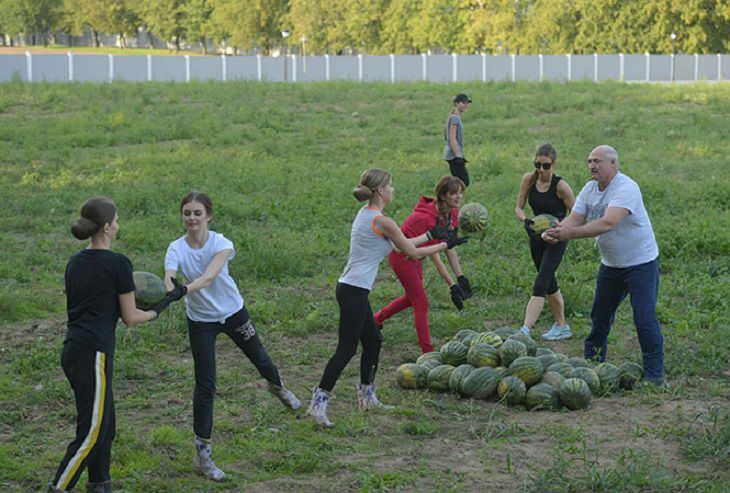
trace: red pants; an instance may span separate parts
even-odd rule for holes
[[[424,353],[434,351],[430,339],[428,320],[429,301],[423,285],[423,260],[411,260],[401,253],[393,252],[388,255],[389,262],[405,291],[404,295],[395,299],[374,315],[376,323],[380,325],[394,315],[412,306],[414,310],[414,322],[418,339],[418,343]]]

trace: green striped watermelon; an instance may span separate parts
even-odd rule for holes
[[[471,340],[479,334],[476,330],[468,329],[461,329],[454,335],[452,339],[458,341],[467,346],[471,346]]]
[[[148,310],[154,305],[162,300],[165,296],[167,291],[163,281],[156,275],[152,273],[143,271],[136,271],[132,273],[135,287],[134,296],[136,307],[141,310]]]
[[[515,339],[523,343],[526,347],[528,356],[535,356],[537,351],[537,345],[533,339],[529,336],[522,333],[522,332],[518,332],[512,335],[507,339]]]
[[[600,395],[601,383],[599,377],[593,369],[589,368],[581,367],[577,367],[572,371],[571,378],[579,378],[585,381],[588,385],[593,395]]]
[[[501,379],[501,373],[490,367],[482,367],[475,369],[471,372],[463,379],[461,387],[461,394],[466,397],[470,397],[476,399],[486,399],[495,393],[497,385]]]
[[[500,356],[499,351],[489,344],[475,343],[469,350],[467,354],[467,362],[471,365],[477,368],[486,366],[493,367],[499,366],[500,362]]]
[[[622,389],[629,390],[633,389],[639,381],[643,378],[644,372],[642,366],[632,362],[626,362],[618,367],[619,375],[619,384]]]
[[[590,388],[584,380],[577,378],[567,378],[560,386],[558,390],[558,394],[561,402],[569,409],[574,411],[581,409],[586,409],[591,405],[592,395]]]
[[[527,390],[524,382],[519,378],[512,376],[507,376],[499,382],[497,389],[498,396],[503,403],[511,406],[521,404],[525,401]]]
[[[442,346],[440,351],[442,355],[442,363],[457,366],[466,363],[466,359],[469,348],[459,341],[452,340],[447,342]]]
[[[536,356],[539,357],[543,355],[549,354],[554,355],[555,353],[551,349],[544,347],[538,347],[536,351]]]
[[[462,231],[469,233],[476,233],[480,232],[486,228],[488,217],[488,211],[484,205],[477,203],[469,203],[461,207],[458,214],[458,221]]]
[[[551,365],[546,370],[550,372],[555,372],[560,374],[566,378],[570,378],[573,370],[573,366],[567,363],[562,363],[558,362]]]
[[[441,363],[442,361],[442,354],[438,351],[433,351],[424,353],[419,356],[416,361],[417,364],[421,364],[428,360],[435,360]]]
[[[566,363],[568,359],[568,356],[562,353],[555,353],[556,359],[557,357],[557,362]]]
[[[543,369],[547,370],[546,369],[553,364],[557,362],[557,358],[555,354],[551,353],[547,354],[544,354],[536,356],[540,361],[543,366]]]
[[[554,387],[546,383],[538,383],[529,389],[527,392],[525,401],[527,409],[532,411],[543,410],[556,410],[560,408],[560,404],[558,392]]]
[[[428,374],[427,379],[427,386],[429,390],[437,392],[445,392],[449,390],[449,380],[451,375],[455,368],[450,365],[440,365],[431,370]]]
[[[601,393],[606,394],[614,391],[619,388],[620,376],[618,367],[610,363],[605,362],[597,365],[594,369],[601,382]]]
[[[499,379],[500,380],[506,377],[507,376],[509,376],[509,369],[503,366],[499,366],[494,368],[494,370],[498,373]]]
[[[429,371],[443,364],[444,363],[442,363],[436,359],[431,358],[426,360],[419,364],[422,366],[428,370],[426,371]]]
[[[492,331],[501,337],[503,341],[507,339],[510,336],[518,332],[518,330],[512,327],[506,326],[505,326],[497,328]]]
[[[406,363],[401,365],[400,365],[396,371],[396,381],[399,387],[406,389],[410,389],[425,388],[427,384],[427,379],[428,371],[423,366],[413,363]]]
[[[565,380],[565,377],[559,373],[551,371],[548,371],[544,373],[540,383],[545,383],[551,386],[557,390],[562,382]]]
[[[454,369],[451,374],[449,380],[449,390],[459,395],[461,391],[461,386],[465,377],[471,373],[474,369],[473,365],[466,364],[462,364]]]
[[[493,332],[489,331],[490,332],[482,332],[473,340],[473,344],[487,344],[491,345],[496,348],[502,345],[502,340],[500,336]]]
[[[581,357],[569,357],[566,362],[575,368],[582,367],[588,368],[592,368],[593,366],[590,362]]]
[[[510,364],[509,369],[510,375],[520,378],[528,388],[533,385],[539,382],[543,373],[542,365],[536,357],[528,356],[524,356],[516,359]]]
[[[500,348],[500,357],[503,365],[508,366],[516,359],[522,356],[527,356],[527,350],[524,344],[518,340],[509,338],[505,341]]]

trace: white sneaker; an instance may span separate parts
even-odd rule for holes
[[[572,337],[572,332],[569,325],[564,328],[562,328],[555,323],[551,327],[551,328],[548,332],[541,335],[541,339],[551,341],[559,340],[568,339]]]
[[[323,427],[330,428],[334,426],[334,423],[329,420],[326,413],[328,401],[330,397],[330,393],[318,387],[313,389],[310,405],[307,411],[307,415],[313,418],[316,424]]]
[[[366,411],[370,409],[377,409],[390,410],[394,408],[394,406],[381,403],[376,396],[374,384],[357,384],[356,389],[358,402],[358,406],[361,411]]]
[[[301,406],[301,402],[294,393],[282,386],[275,385],[269,382],[268,383],[268,387],[269,391],[273,394],[287,407],[292,410],[298,410]]]
[[[528,336],[530,336],[530,330],[527,326],[523,325],[519,330],[519,331]]]
[[[216,481],[221,481],[225,480],[226,476],[224,472],[216,466],[212,458],[212,444],[210,440],[203,439],[196,436],[194,441],[196,450],[195,461],[194,460],[195,466],[202,475],[209,479]]]

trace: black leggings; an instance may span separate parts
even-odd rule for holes
[[[567,242],[563,241],[556,244],[550,244],[538,238],[530,236],[530,248],[532,259],[538,272],[538,274],[533,286],[532,295],[543,298],[547,295],[554,294],[559,288],[555,274],[561,262],[567,246]]]
[[[208,439],[212,436],[213,406],[216,387],[216,372],[215,349],[216,337],[222,332],[228,335],[254,365],[262,376],[269,382],[276,385],[281,385],[281,381],[276,367],[260,341],[254,324],[244,306],[240,311],[229,317],[223,323],[213,322],[199,322],[188,319],[188,332],[194,362],[195,382],[193,397],[193,418],[195,435],[201,438]]]
[[[369,290],[338,282],[336,289],[336,296],[340,309],[340,316],[338,332],[339,338],[335,352],[326,365],[319,387],[329,392],[333,389],[341,373],[355,354],[360,341],[363,348],[360,367],[360,379],[362,384],[368,384],[373,383],[379,360],[379,356],[382,343],[382,335],[376,327],[368,297]]]
[[[470,183],[469,176],[464,160],[460,158],[456,158],[447,161],[449,164],[451,175],[461,179],[468,188]]]

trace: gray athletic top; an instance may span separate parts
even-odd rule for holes
[[[393,249],[393,244],[376,229],[374,222],[377,217],[381,216],[382,212],[366,207],[360,209],[352,225],[349,258],[343,273],[339,279],[340,283],[371,290],[373,284],[377,275],[379,264]]]
[[[457,157],[453,152],[449,142],[449,136],[450,126],[453,124],[457,125],[456,132],[456,137],[457,145],[459,150],[460,156],[464,157],[463,150],[463,125],[460,116],[455,113],[451,113],[448,118],[445,128],[445,132],[444,134],[446,143],[444,149],[442,159],[448,161]]]

